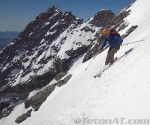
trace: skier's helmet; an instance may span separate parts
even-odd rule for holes
[[[110,31],[109,28],[104,28],[102,31],[103,36],[104,35],[108,35]]]

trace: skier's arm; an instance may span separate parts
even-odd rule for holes
[[[102,49],[106,46],[107,40],[107,38],[105,38],[102,44],[102,48],[100,49]]]

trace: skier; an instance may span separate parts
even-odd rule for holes
[[[104,38],[104,40],[102,44],[101,50],[101,52],[106,45],[107,43],[107,41],[110,47],[108,51],[105,63],[105,65],[108,65],[110,62],[110,65],[114,63],[115,59],[114,61],[114,54],[120,49],[120,45],[121,45],[123,41],[120,36],[116,31],[117,30],[112,29],[110,30],[109,28],[105,28],[102,30],[102,34]]]

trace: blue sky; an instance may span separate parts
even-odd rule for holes
[[[18,31],[22,31],[29,22],[36,18],[41,12],[46,10],[51,7],[55,5],[59,7],[60,8],[62,12],[68,11],[72,11],[72,12],[76,17],[83,18],[86,22],[88,18],[95,15],[96,13],[97,12],[102,9],[110,9],[117,14],[125,7],[134,1],[132,0],[0,0],[0,30]]]

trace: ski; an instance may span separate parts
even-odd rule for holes
[[[103,70],[100,70],[95,76],[94,74],[94,78],[101,77],[102,73],[106,71],[104,70],[107,70],[109,67],[109,65],[104,65],[102,69]]]
[[[94,78],[101,77],[104,71],[105,72],[108,68],[112,67],[110,66],[113,65],[118,59],[118,58],[117,56],[114,60],[114,63],[112,64],[104,65],[102,69],[103,70],[100,70],[95,76],[94,74]]]

